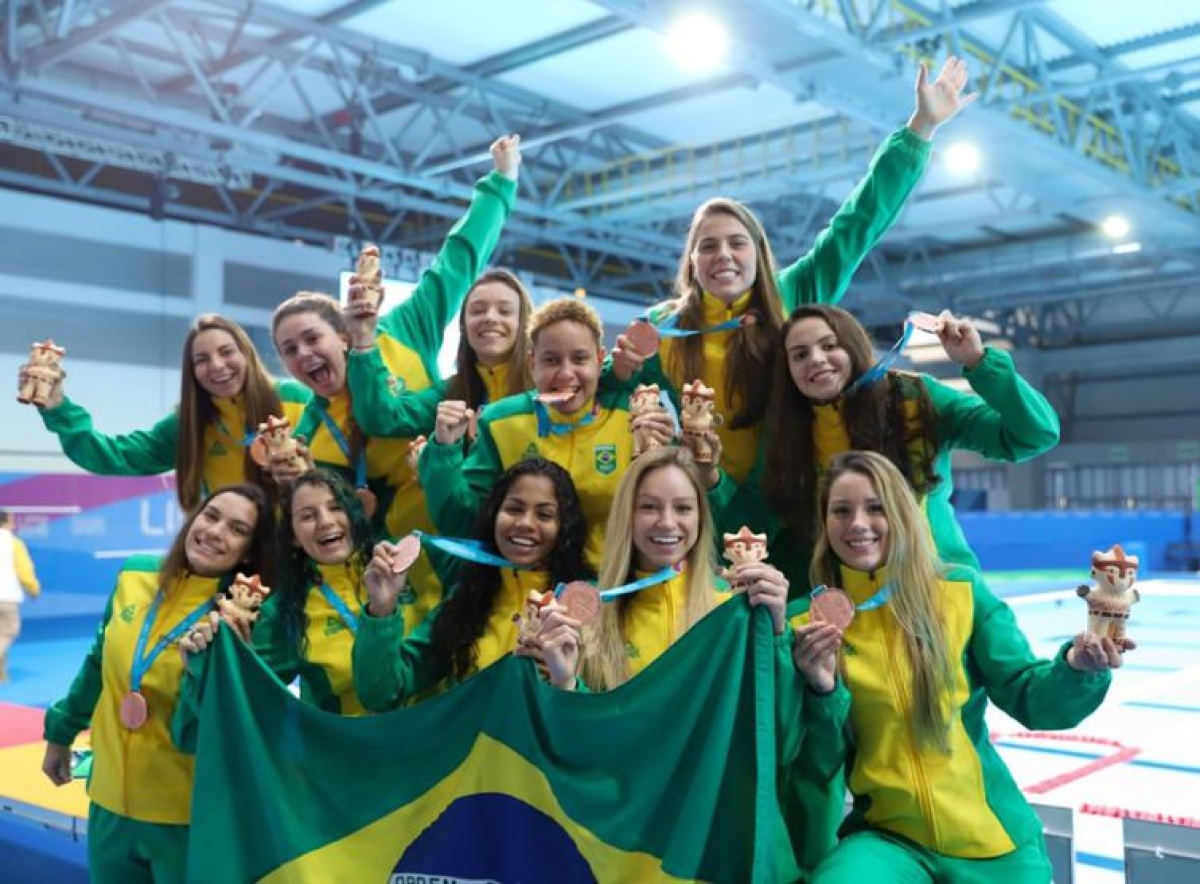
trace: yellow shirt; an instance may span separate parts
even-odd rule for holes
[[[744,482],[753,467],[757,455],[761,430],[761,425],[735,430],[728,426],[734,414],[743,404],[741,397],[734,395],[732,408],[728,401],[727,371],[727,357],[734,329],[708,333],[703,336],[703,381],[713,388],[716,411],[724,417],[724,423],[716,430],[723,446],[721,466],[735,482]],[[749,290],[729,305],[706,292],[702,295],[703,327],[711,327],[744,314],[752,297]],[[682,396],[683,386],[695,379],[684,376],[684,369],[678,345],[684,339],[663,337],[660,346],[660,353],[666,374]]]
[[[621,629],[626,648],[630,676],[636,675],[652,663],[686,631],[685,616],[689,574],[682,570],[668,580],[634,593],[625,604],[621,614]],[[714,604],[723,603],[731,597],[731,593],[714,590]],[[649,575],[638,573],[638,579]]]
[[[182,825],[189,824],[195,757],[178,751],[170,736],[170,723],[176,707],[183,666],[176,644],[169,645],[155,658],[139,688],[146,701],[148,718],[140,728],[128,729],[119,719],[120,702],[131,691],[131,671],[137,642],[160,580],[158,570],[125,570],[120,573],[112,601],[112,615],[104,629],[101,668],[102,690],[92,718],[93,773],[87,788],[92,801],[112,813],[145,822]],[[218,579],[188,575],[167,589],[147,638],[146,652],[201,604],[212,600],[218,588]]]
[[[518,635],[518,625],[513,616],[523,612],[530,590],[545,592],[550,575],[545,570],[522,571],[505,568],[500,570],[501,586],[483,633],[476,643],[477,654],[476,661],[477,670],[484,669],[514,650]]]

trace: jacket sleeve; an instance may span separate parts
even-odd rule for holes
[[[485,417],[480,421],[478,438],[464,460],[461,443],[442,445],[431,437],[418,460],[418,472],[421,486],[425,493],[428,512],[438,531],[446,535],[463,536],[471,530],[478,512],[489,491],[503,471],[501,463],[485,412]]]
[[[449,674],[446,670],[431,663],[430,649],[433,624],[441,611],[440,606],[433,611],[405,639],[402,608],[398,605],[394,613],[386,617],[376,617],[367,612],[360,618],[352,653],[352,666],[355,691],[365,708],[378,713],[404,705],[409,698],[420,694],[435,685]]]
[[[1099,707],[1111,683],[1111,672],[1087,673],[1074,670],[1066,662],[1067,643],[1050,659],[1037,659],[1017,623],[1011,608],[992,593],[978,573],[972,571],[975,627],[967,649],[968,666],[974,680],[983,685],[990,700],[999,708],[1027,728],[1038,730],[1066,729],[1076,726]]]
[[[1009,462],[1020,462],[1034,458],[1052,449],[1058,443],[1060,428],[1058,416],[1048,401],[1017,373],[1011,357],[1007,352],[987,347],[978,366],[964,372],[976,395],[959,392],[927,376],[922,376],[938,418],[941,447],[970,450],[990,459]]]
[[[44,722],[44,737],[47,742],[70,747],[78,734],[90,726],[92,716],[102,691],[102,666],[105,629],[112,615],[113,599],[110,595],[92,645],[70,687],[66,697],[55,702],[47,709]]]
[[[13,542],[12,546],[15,572],[19,583],[27,595],[34,598],[38,597],[40,593],[40,585],[37,578],[34,566],[26,545],[20,538],[13,534]]]
[[[445,383],[439,383],[418,392],[393,393],[393,381],[392,376],[377,346],[368,351],[351,351],[348,358],[348,384],[351,394],[355,421],[368,437],[411,438],[432,433],[435,424],[438,404],[445,396]]]
[[[106,435],[95,431],[91,415],[82,407],[67,398],[57,408],[38,410],[46,428],[57,435],[63,452],[74,464],[91,473],[99,475],[153,475],[174,470],[178,435],[178,417],[174,412],[156,423],[152,428],[119,435]]]
[[[436,362],[446,328],[456,316],[469,289],[490,260],[515,201],[517,182],[494,170],[476,183],[472,201],[465,215],[451,230],[432,264],[422,275],[410,297],[394,308],[379,323],[379,333],[388,335],[417,351],[433,377],[437,378]]]
[[[843,297],[854,273],[869,252],[892,225],[923,174],[932,146],[904,126],[885,140],[873,158],[866,175],[838,210],[827,227],[818,234],[810,251],[779,274],[778,283],[785,312],[789,313],[803,303],[836,303]]]

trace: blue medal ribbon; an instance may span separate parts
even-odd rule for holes
[[[878,590],[870,597],[860,604],[855,604],[855,611],[867,611],[876,609],[881,607],[889,601],[892,593],[892,588],[891,584],[886,584]],[[828,588],[823,584],[813,589],[811,596],[815,597],[828,591]]]
[[[884,377],[900,356],[913,334],[915,327],[911,319],[906,319],[901,336],[891,348],[879,358],[877,362],[862,375],[843,390],[841,395],[844,397],[850,395],[859,389],[875,382]]]
[[[335,610],[352,634],[357,634],[358,616],[354,614],[344,600],[333,591],[329,585],[324,583],[318,588],[328,602]]]
[[[660,323],[655,323],[650,317],[649,313],[643,314],[638,320],[648,322],[655,327],[661,337],[682,338],[736,329],[742,325],[744,316],[734,317],[718,324],[700,329],[682,329],[677,327],[680,313],[676,312],[669,316]]]
[[[598,406],[594,404],[585,416],[573,422],[555,422],[551,420],[548,408],[546,404],[535,398],[534,405],[538,436],[543,438],[549,435],[564,435],[580,428],[590,425],[595,419],[598,412]]]
[[[431,535],[419,530],[413,530],[413,535],[419,538],[422,543],[430,545],[454,557],[481,564],[517,570],[529,570],[533,566],[518,565],[486,549],[482,542],[474,539],[445,537]]]
[[[322,421],[330,433],[349,464],[351,460],[351,448],[348,440],[340,428],[324,409],[317,405],[316,409]],[[364,444],[364,450],[360,452],[354,465],[355,471],[355,488],[367,488],[367,461]]]
[[[632,582],[608,589],[600,592],[601,602],[609,602],[623,595],[634,593],[646,588],[665,582],[680,573],[680,569],[674,566],[667,566],[648,576]]]
[[[159,655],[169,646],[185,634],[210,611],[214,609],[214,603],[210,600],[203,603],[193,610],[178,624],[161,637],[147,653],[146,646],[164,595],[161,588],[156,594],[145,616],[134,651],[130,682],[131,692],[139,692],[143,679]]]
[[[215,424],[219,432],[240,447],[249,447],[258,435],[256,432],[246,431],[242,438],[239,439],[231,433],[226,425],[219,417],[215,417]]]

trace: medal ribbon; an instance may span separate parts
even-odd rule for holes
[[[536,399],[534,399],[534,407],[537,424],[537,432],[539,437],[545,437],[549,435],[564,435],[578,429],[589,425],[594,421],[598,412],[598,406],[594,405],[585,416],[573,422],[555,422],[551,421],[547,405]]]
[[[498,555],[487,550],[482,542],[473,539],[445,537],[431,535],[419,530],[411,532],[423,542],[455,557],[480,564],[517,570],[529,570],[533,566],[517,565]]]
[[[638,321],[646,321],[653,325],[661,337],[676,338],[683,338],[736,329],[745,323],[747,314],[730,319],[712,326],[700,329],[684,329],[678,328],[679,314],[674,312],[660,323],[654,323],[647,313],[640,317]]]
[[[325,598],[338,614],[352,634],[357,634],[358,616],[354,614],[344,600],[334,592],[328,584],[321,584],[319,589]]]
[[[862,387],[874,383],[883,377],[899,358],[912,336],[916,327],[913,320],[914,314],[910,313],[905,321],[903,331],[900,337],[887,352],[882,355],[876,363],[842,392],[841,396],[848,396]]]
[[[631,594],[641,590],[664,582],[670,579],[680,572],[679,568],[672,566],[667,566],[648,576],[635,581],[602,591],[600,597],[602,602],[609,602],[623,595]]]
[[[134,651],[130,682],[132,692],[139,692],[143,679],[157,657],[171,644],[187,633],[198,621],[214,608],[214,603],[210,600],[203,603],[193,610],[178,624],[161,637],[147,653],[145,649],[159,609],[164,598],[161,588],[156,594],[145,616]]]
[[[860,604],[855,605],[855,611],[867,611],[876,609],[881,607],[888,602],[892,593],[892,586],[888,584],[879,589],[869,598]],[[826,585],[820,585],[812,591],[811,596],[815,597],[827,591]]]
[[[316,406],[318,414],[349,464],[351,460],[351,448],[348,440],[336,423],[322,407]],[[364,450],[360,452],[355,464],[355,488],[367,488],[367,461],[364,444]]]

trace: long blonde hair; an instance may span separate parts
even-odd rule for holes
[[[884,455],[866,451],[849,451],[834,457],[822,483],[819,500],[821,517],[810,574],[813,585],[839,585],[839,563],[829,542],[826,518],[833,484],[842,476],[850,472],[868,478],[878,496],[888,523],[888,545],[885,562],[892,590],[888,606],[902,629],[906,654],[914,685],[912,722],[919,742],[944,752],[949,752],[950,709],[948,704],[953,678],[945,627],[939,608],[941,567],[924,514],[902,473]]]
[[[654,471],[673,467],[682,471],[696,492],[699,521],[697,537],[685,560],[686,598],[684,610],[684,632],[713,609],[716,566],[713,539],[713,521],[706,495],[690,452],[677,446],[665,446],[646,453],[636,458],[618,485],[610,511],[600,565],[599,584],[602,589],[614,588],[635,578],[633,527],[637,493],[644,479]],[[636,595],[628,595],[604,605],[595,632],[585,644],[582,674],[585,683],[592,689],[605,690],[619,686],[630,677],[624,634],[629,605]]]

